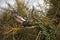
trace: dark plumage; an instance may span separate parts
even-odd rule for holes
[[[17,22],[25,27],[28,26],[32,26],[32,24],[28,21],[27,21],[22,17],[16,14],[13,14],[12,16]]]
[[[9,12],[16,21],[25,27],[27,26],[31,26],[33,25],[22,17],[16,14],[17,12],[11,10],[5,9],[5,10]],[[32,14],[34,10],[34,8],[33,8],[30,16],[32,17]]]
[[[24,21],[22,25],[25,27],[28,26],[33,26],[30,22]]]

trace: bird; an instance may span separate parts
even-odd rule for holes
[[[30,24],[32,23],[26,20],[21,16],[17,15],[17,12],[12,12],[12,14],[11,12],[12,16],[16,21],[17,22],[25,27],[29,26],[27,27],[32,26],[34,25]]]
[[[30,22],[26,20],[21,16],[17,15],[17,13],[18,12],[14,11],[8,9],[2,8],[4,10],[9,11],[7,12],[11,14],[11,15],[16,21],[17,22],[25,27],[29,26],[27,27],[32,26],[34,25]],[[33,10],[32,11],[33,13]]]
[[[25,27],[29,26],[27,27],[32,26],[34,25],[30,22],[31,21],[26,20],[21,16],[17,15],[17,12],[13,11],[10,11],[12,15],[13,18],[19,23]],[[34,7],[33,5],[33,8],[30,14],[29,13],[30,17],[29,15],[30,18],[33,17]]]

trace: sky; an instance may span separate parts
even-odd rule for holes
[[[14,0],[0,0],[0,7],[5,7],[3,8],[7,7],[7,6],[6,2],[11,3],[9,4],[14,5],[14,1],[13,3]]]
[[[42,0],[22,0],[24,3],[28,5],[29,8],[30,7],[31,9],[33,4],[37,9],[37,7],[38,1],[41,6],[44,6],[43,3],[44,5],[44,1]],[[4,2],[7,2],[11,4],[12,6],[16,5],[13,3],[16,1],[12,0],[0,0],[0,7],[5,7],[3,8],[7,7],[6,3]],[[28,1],[28,4],[27,3]]]
[[[22,2],[24,2],[31,10],[33,5],[35,8],[36,9],[43,10],[45,13],[45,10],[49,8],[49,4],[44,5],[46,4],[44,4],[44,0],[22,0]],[[11,6],[15,6],[16,4],[15,5],[15,0],[0,0],[0,7],[7,8],[8,7],[6,3],[7,2],[11,4]],[[1,9],[0,11],[0,16],[1,14]],[[39,3],[40,5],[41,6],[38,5]],[[48,5],[48,6],[47,7],[47,5]]]
[[[49,8],[49,4],[46,4],[45,6],[44,0],[22,0],[20,1],[24,2],[31,10],[33,5],[35,9],[41,10],[45,10]],[[6,3],[7,2],[11,4],[11,6],[15,6],[16,4],[15,5],[15,0],[0,0],[0,7],[7,8],[8,7]],[[38,5],[39,3],[40,5],[41,6]],[[48,6],[47,7],[47,5],[48,5]]]

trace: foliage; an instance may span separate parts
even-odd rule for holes
[[[50,7],[50,8],[48,12],[47,16],[53,19],[55,19],[54,22],[54,23],[59,24],[60,16],[60,8],[59,3],[60,5],[59,1],[60,2],[59,0],[55,0],[54,2],[54,0],[50,0],[50,4],[51,2]]]
[[[41,37],[39,35],[40,40],[55,40],[55,28],[53,27],[55,27],[51,20],[47,17],[41,17],[41,18],[36,14],[34,12],[33,17],[29,20],[35,27],[36,25],[36,27],[29,29],[31,28],[27,28],[22,26],[18,23],[16,21],[12,16],[10,13],[10,9],[12,9],[13,12],[15,12],[19,15],[23,17],[26,17],[27,19],[27,13],[26,15],[24,11],[23,10],[27,7],[23,6],[25,5],[23,4],[17,0],[16,0],[17,6],[16,8],[11,7],[13,8],[11,8],[9,4],[7,5],[9,6],[8,10],[4,10],[3,15],[3,17],[1,21],[0,19],[1,24],[0,25],[0,30],[2,31],[1,34],[2,34],[0,38],[2,39],[0,40],[36,40],[38,34],[41,30],[41,35],[40,33]],[[32,20],[32,21],[31,22],[31,20]],[[32,27],[32,26],[31,25],[31,27]],[[39,39],[38,38],[38,40],[39,40]]]
[[[57,25],[60,25],[60,0],[50,0],[50,7],[48,11],[47,17],[51,18],[52,21],[55,26],[56,32],[57,40],[60,40],[60,38],[58,37],[60,37],[59,34],[60,36],[60,31],[59,33],[60,29],[59,31],[60,27]]]

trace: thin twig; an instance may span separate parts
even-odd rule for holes
[[[39,37],[40,39],[41,35],[41,31],[39,31],[38,36],[37,34],[36,40],[38,40]]]
[[[33,29],[37,27],[35,26],[32,26],[30,27],[19,28],[13,28],[8,31],[6,31],[2,34],[7,34],[13,31],[16,31],[24,29],[29,29],[33,28]]]

